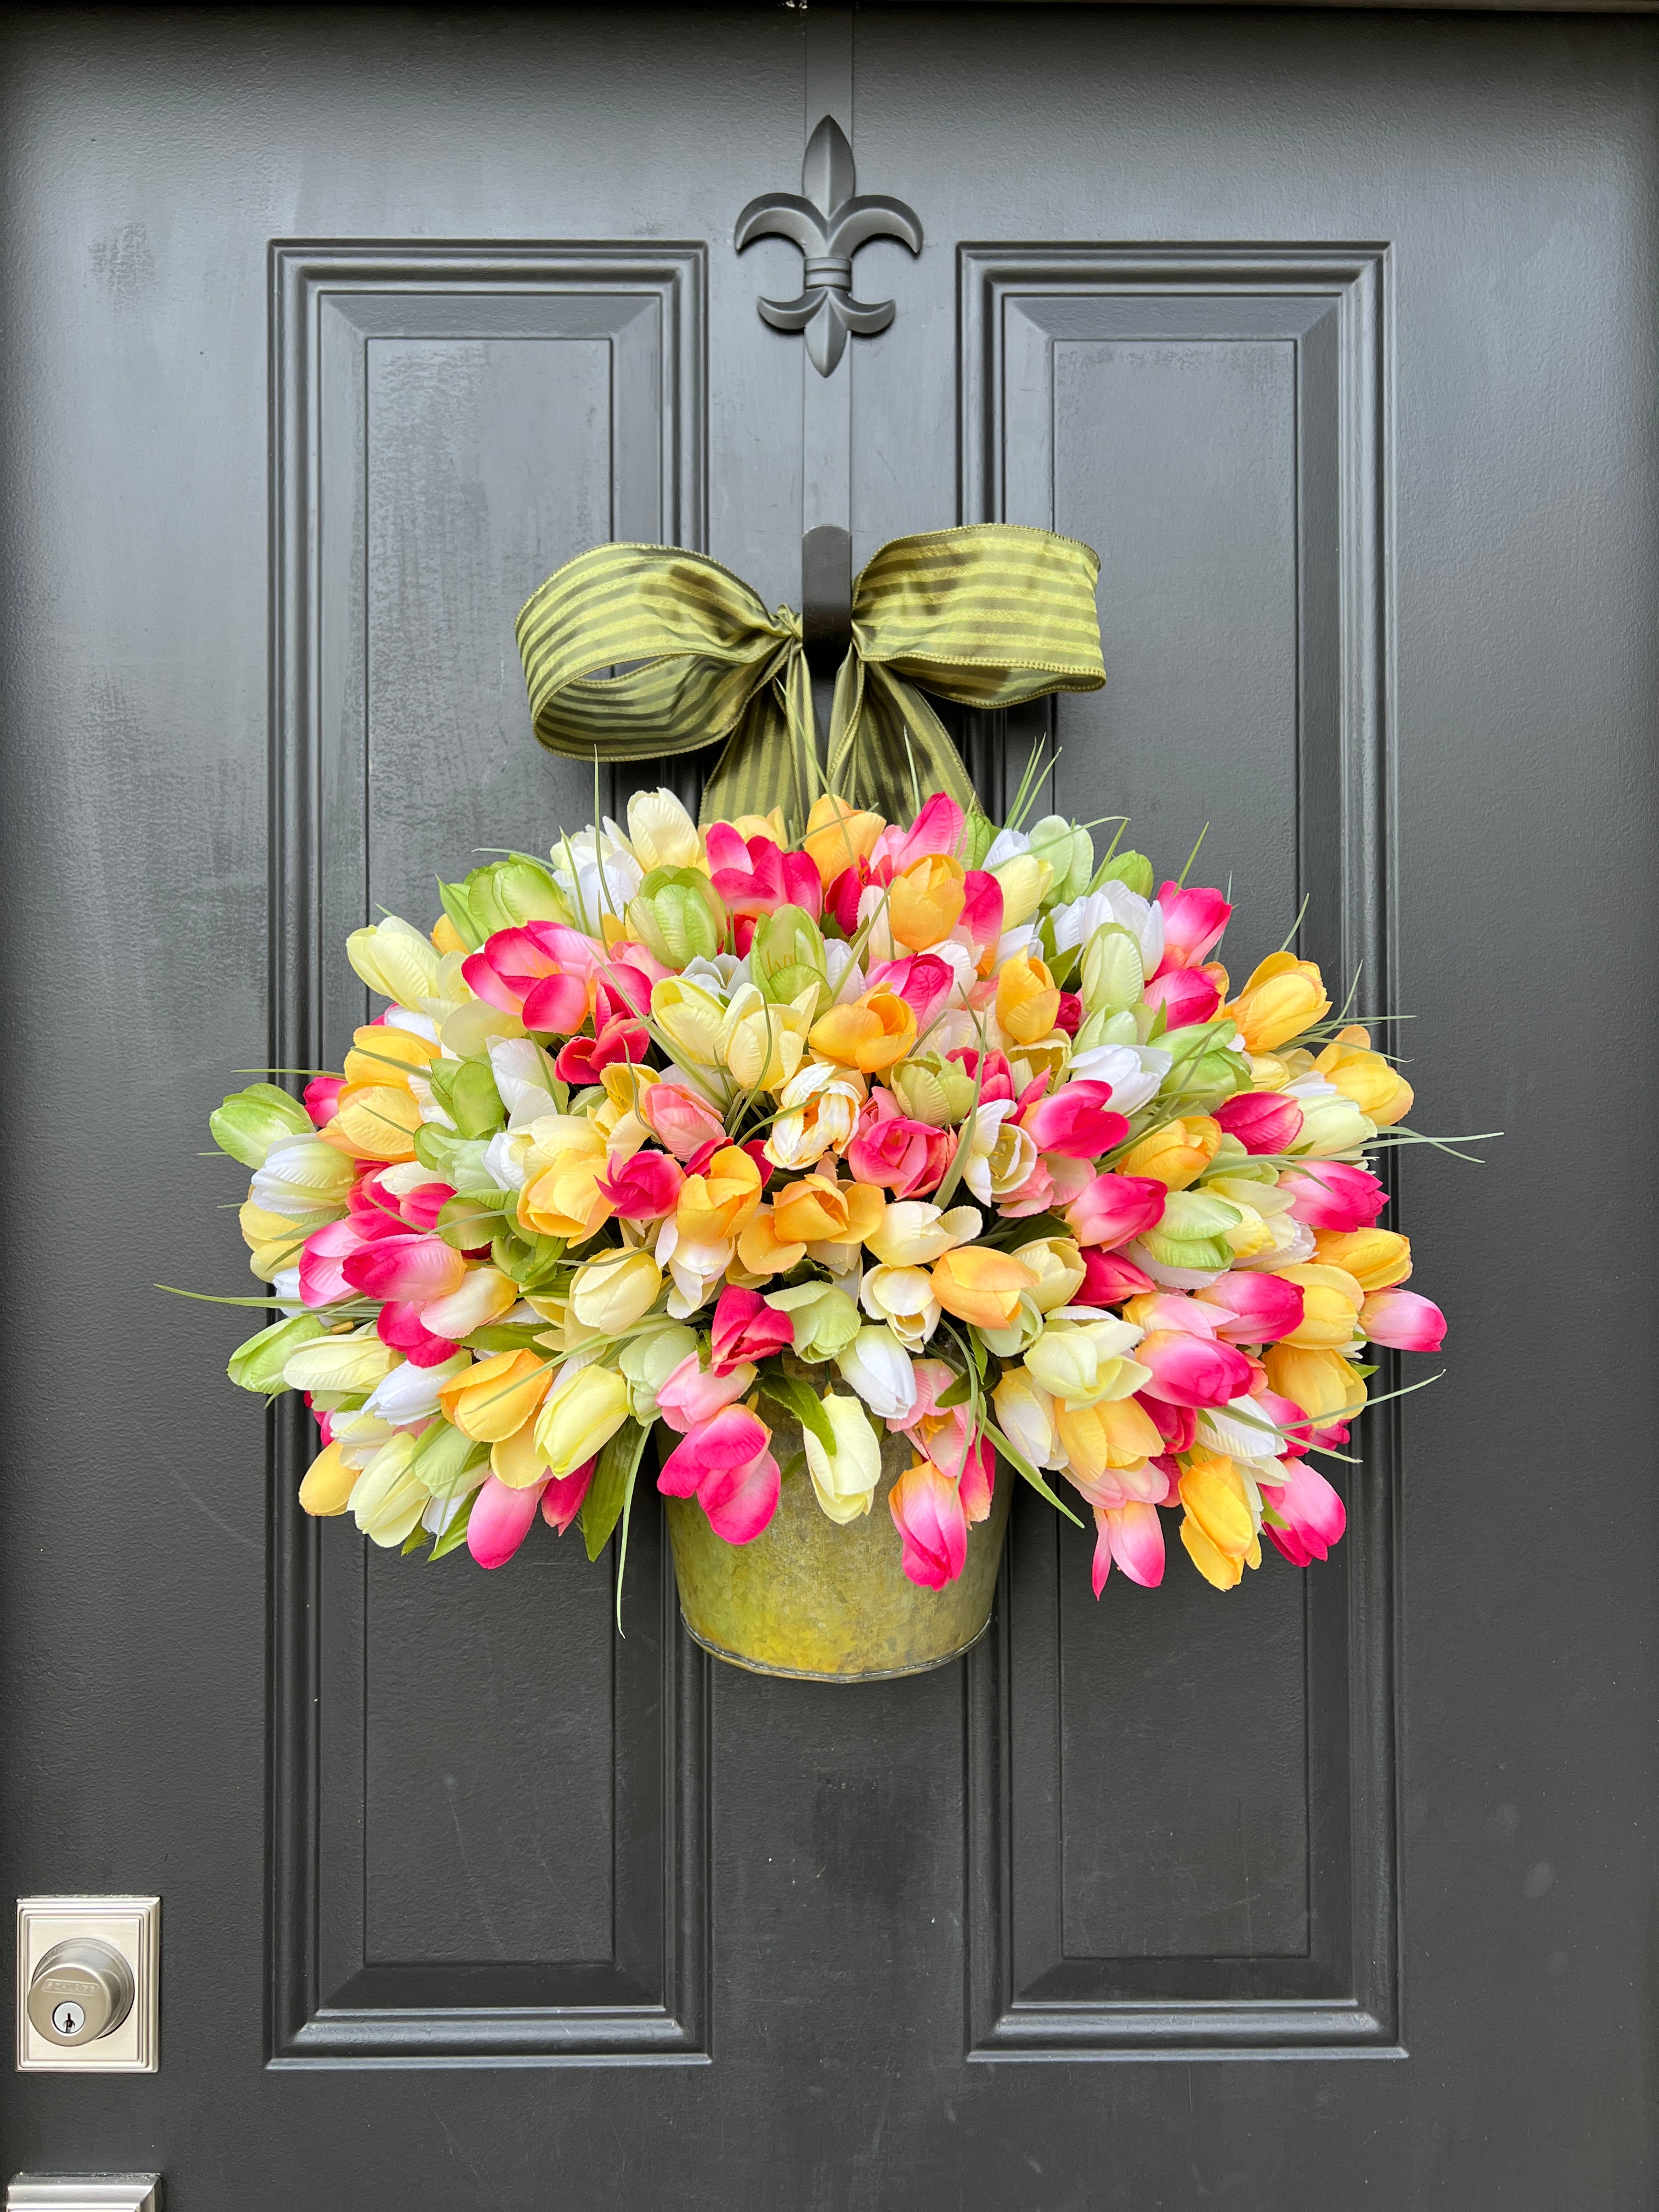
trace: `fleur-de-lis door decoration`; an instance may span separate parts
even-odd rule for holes
[[[852,296],[852,255],[875,237],[894,238],[918,253],[923,243],[921,221],[902,201],[875,195],[855,196],[856,176],[852,148],[836,121],[826,114],[811,135],[802,164],[802,195],[770,193],[750,201],[738,219],[733,243],[739,252],[761,235],[782,235],[799,246],[805,258],[803,291],[794,301],[760,300],[759,313],[771,326],[784,331],[804,331],[808,356],[821,375],[830,376],[842,358],[848,332],[871,336],[886,328],[896,313],[895,301],[864,304]]]

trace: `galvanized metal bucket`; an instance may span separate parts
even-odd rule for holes
[[[800,1471],[784,1481],[774,1519],[760,1536],[742,1546],[732,1546],[714,1534],[696,1498],[665,1500],[683,1617],[692,1638],[718,1658],[754,1672],[830,1682],[876,1681],[930,1670],[957,1658],[979,1638],[988,1623],[1008,1516],[1012,1478],[1000,1468],[989,1517],[969,1530],[967,1562],[962,1576],[937,1592],[911,1582],[902,1571],[902,1544],[887,1503],[890,1486],[915,1457],[907,1439],[896,1434],[884,1438],[882,1476],[869,1514],[847,1525],[836,1525],[820,1510],[808,1474]],[[780,1427],[773,1445],[781,1462],[799,1449],[799,1432]]]

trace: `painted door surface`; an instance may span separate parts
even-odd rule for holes
[[[1621,2209],[1653,2202],[1653,1689],[1651,957],[1656,33],[1649,18],[813,6],[744,9],[41,13],[5,30],[3,781],[7,1196],[3,1829],[6,1892],[155,1891],[164,1899],[159,2074],[5,2076],[4,2171],[161,2170],[173,2212],[963,2207]],[[242,1290],[236,1169],[202,1151],[228,1071],[333,1056],[362,1009],[341,941],[380,908],[430,922],[434,876],[589,817],[589,774],[532,743],[510,621],[553,568],[607,537],[702,546],[776,602],[798,603],[802,528],[845,521],[859,562],[893,535],[998,517],[1057,528],[1099,549],[1107,690],[1060,705],[1056,801],[1082,817],[1115,812],[1171,874],[1207,821],[1205,878],[1234,885],[1236,975],[1291,927],[1378,1012],[1405,1010],[1422,1127],[1507,1132],[1482,1167],[1408,1154],[1395,1208],[1453,1324],[1441,1382],[1370,1425],[1341,1553],[1304,1577],[1275,1556],[1223,1600],[1176,1557],[1163,1589],[1090,1592],[1085,1540],[1020,1497],[993,1633],[966,1663],[851,1692],[756,1678],[708,1662],[679,1632],[653,1496],[636,1520],[618,1642],[608,1573],[545,1532],[502,1574],[398,1562],[296,1512],[300,1436],[222,1380],[240,1317],[153,1289]],[[805,131],[826,111],[845,118],[862,189],[908,203],[925,245],[866,246],[855,289],[896,313],[823,380],[755,305],[800,289],[797,248],[731,244],[744,203],[797,187]],[[963,732],[994,810],[1042,718]]]

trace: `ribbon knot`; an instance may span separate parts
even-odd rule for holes
[[[983,524],[894,540],[878,550],[853,585],[851,647],[836,676],[825,764],[817,764],[810,680],[799,613],[786,605],[769,615],[752,588],[720,564],[682,548],[611,544],[595,548],[560,568],[530,598],[515,622],[535,735],[550,750],[610,763],[662,759],[726,741],[702,799],[703,823],[784,808],[792,834],[799,834],[817,791],[827,787],[893,821],[908,818],[915,791],[943,790],[966,809],[977,803],[960,755],[923,691],[978,709],[1005,708],[1054,691],[1097,690],[1105,680],[1095,601],[1099,556],[1078,541],[1017,526]]]

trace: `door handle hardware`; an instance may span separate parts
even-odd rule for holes
[[[20,2070],[155,2071],[158,2062],[159,1899],[151,1897],[29,1897],[18,1901],[16,1959],[16,2064]]]

